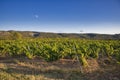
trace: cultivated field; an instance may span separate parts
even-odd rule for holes
[[[118,40],[86,40],[76,39],[60,38],[54,39],[50,38],[47,38],[43,39],[38,39],[10,40],[0,40],[0,80],[120,80],[120,53],[120,41]]]

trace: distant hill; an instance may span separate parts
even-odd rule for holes
[[[112,35],[108,34],[102,34],[88,33],[83,33],[79,34],[75,33],[56,33],[42,32],[28,31],[15,31],[11,30],[9,31],[0,31],[0,39],[12,39],[12,37],[16,37],[29,38],[73,38],[88,39],[99,39],[97,40],[102,39],[115,39],[120,40],[120,34],[116,34]]]

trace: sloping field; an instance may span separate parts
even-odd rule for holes
[[[40,39],[30,39],[10,40],[0,40],[0,80],[120,80],[120,41],[118,40],[87,40],[63,38],[44,38]]]

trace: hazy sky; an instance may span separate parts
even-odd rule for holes
[[[60,32],[69,33],[80,33],[80,31],[83,31],[85,33],[96,33],[109,34],[120,33],[120,0],[0,0],[0,30],[25,30],[34,31],[51,32],[55,32],[62,33]]]

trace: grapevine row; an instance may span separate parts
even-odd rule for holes
[[[118,40],[89,40],[71,39],[53,39],[47,38],[49,39],[40,39],[18,40],[0,40],[0,56],[23,56],[23,55],[31,59],[37,57],[39,57],[45,59],[47,61],[53,61],[64,58],[68,58],[72,59],[75,58],[76,55],[80,57],[79,58],[81,62],[83,65],[87,65],[87,63],[86,59],[89,58],[98,58],[106,56],[110,58],[110,57],[114,57],[119,63],[120,61],[120,41]]]

